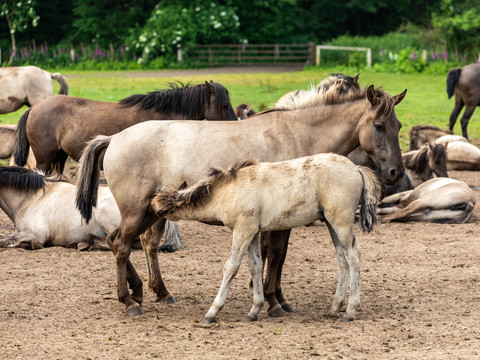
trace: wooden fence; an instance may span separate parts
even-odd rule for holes
[[[180,51],[178,55],[180,62],[186,57],[191,64],[214,66],[212,65],[257,65],[262,64],[269,65],[276,64],[281,65],[304,64],[313,65],[315,60],[315,43],[309,43],[307,44],[218,44],[196,45],[189,45]]]

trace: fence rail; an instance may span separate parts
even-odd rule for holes
[[[201,65],[243,65],[266,64],[277,64],[281,65],[298,64],[302,63],[312,65],[314,64],[315,56],[315,46],[313,42],[306,44],[221,44],[189,45],[178,55],[181,60],[185,54],[191,63]]]

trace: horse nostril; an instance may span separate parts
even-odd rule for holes
[[[389,173],[390,179],[394,180],[398,180],[399,178],[403,176],[399,170],[400,169],[390,169]]]

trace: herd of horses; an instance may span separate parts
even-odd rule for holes
[[[13,155],[16,166],[0,166],[0,205],[15,224],[17,232],[0,240],[0,246],[38,249],[45,245],[76,246],[80,249],[110,249],[116,258],[117,294],[128,315],[142,315],[143,284],[129,258],[134,242],[139,239],[144,250],[148,269],[148,286],[161,301],[175,301],[163,282],[158,259],[159,240],[167,229],[167,241],[179,241],[177,220],[188,219],[229,227],[233,234],[231,254],[225,265],[223,279],[219,292],[205,318],[205,322],[212,323],[225,302],[228,290],[243,257],[247,253],[253,288],[253,305],[247,317],[249,321],[255,320],[266,299],[270,316],[282,316],[295,310],[283,294],[281,280],[291,229],[320,219],[326,224],[335,247],[339,264],[338,284],[329,315],[337,317],[342,306],[347,305],[344,321],[353,321],[360,302],[360,249],[353,232],[353,224],[358,213],[362,230],[369,231],[377,221],[416,221],[465,222],[472,218],[475,205],[475,193],[464,183],[447,177],[447,169],[458,168],[473,169],[480,164],[480,154],[465,155],[470,142],[430,126],[413,127],[410,131],[411,152],[401,154],[398,135],[401,126],[394,109],[405,97],[407,90],[394,96],[372,85],[361,89],[357,77],[333,73],[317,86],[283,95],[274,108],[256,113],[246,103],[233,108],[226,88],[212,81],[197,85],[171,84],[167,90],[131,96],[114,104],[62,95],[50,94],[36,104],[27,95],[29,107],[19,120],[5,157]],[[29,68],[35,76],[36,67],[0,69],[0,81],[20,84]],[[68,156],[79,162],[77,185],[71,184],[61,176]],[[465,74],[472,73],[463,69],[456,80],[455,94],[466,86]],[[40,173],[23,168],[32,152]],[[60,79],[61,89],[69,89],[60,74],[49,74],[51,78]],[[101,169],[108,186],[100,186]],[[448,87],[454,83],[449,73]]]

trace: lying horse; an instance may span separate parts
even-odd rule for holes
[[[407,191],[389,196],[383,199],[377,211],[382,221],[428,221],[446,223],[464,223],[469,221],[473,217],[476,200],[474,192],[469,187],[466,183],[449,178],[434,178],[420,185],[413,190]]]
[[[116,256],[118,299],[124,304],[128,314],[135,315],[143,313],[140,305],[143,299],[142,281],[127,264],[133,239],[155,223],[164,224],[165,219],[160,220],[150,209],[150,200],[159,188],[167,186],[178,188],[184,183],[191,185],[202,179],[207,169],[213,166],[226,168],[239,161],[251,158],[268,162],[281,161],[319,153],[333,152],[345,155],[360,145],[380,168],[382,179],[385,183],[394,183],[405,174],[398,139],[401,124],[393,108],[404,99],[407,90],[393,97],[372,85],[363,90],[342,95],[343,100],[337,99],[333,105],[321,102],[300,108],[269,110],[238,122],[154,121],[140,123],[112,136],[100,136],[91,141],[85,149],[81,160],[77,183],[77,206],[86,220],[90,219],[96,200],[99,172],[99,157],[105,151],[103,165],[107,182],[119,207],[122,219],[119,229],[107,237]],[[265,294],[270,306],[268,315],[277,316],[286,315],[280,304],[292,308],[283,296],[280,283],[282,266],[286,255],[290,230],[268,232],[268,265],[265,283]],[[153,278],[159,274],[156,240],[147,241],[147,267],[154,270]],[[156,285],[152,286],[149,279],[149,287],[159,289]],[[133,291],[130,295],[128,283]]]
[[[13,112],[25,105],[32,106],[53,95],[53,87],[51,79],[54,79],[59,82],[60,86],[59,94],[68,95],[68,86],[65,78],[59,73],[53,74],[34,66],[25,66],[21,67],[10,67],[0,68],[0,89],[2,89],[0,96],[0,114]]]
[[[480,149],[476,146],[470,143],[463,137],[452,135],[447,135],[439,138],[434,142],[441,144],[448,144],[447,153],[448,160],[447,163],[447,169],[452,170],[480,170]]]
[[[15,141],[15,135],[16,125],[0,125],[0,159],[10,159],[10,165],[14,165],[13,155],[12,157]],[[36,166],[36,162],[32,152],[30,150],[25,167],[33,170]]]
[[[318,219],[325,221],[334,244],[340,267],[337,288],[332,305],[328,314],[336,318],[341,306],[347,302],[347,284],[350,276],[350,293],[344,321],[353,321],[357,308],[360,304],[360,249],[353,232],[353,225],[357,208],[360,204],[360,223],[363,231],[370,231],[377,220],[375,209],[381,194],[381,188],[374,172],[367,168],[356,166],[345,157],[335,154],[321,154],[277,163],[259,163],[247,161],[226,171],[211,169],[209,177],[184,190],[162,191],[153,198],[150,204],[157,215],[172,220],[192,220],[225,224],[233,233],[232,250],[224,268],[223,280],[219,291],[205,318],[206,323],[214,322],[219,311],[224,305],[232,281],[239,268],[244,254],[248,249],[248,264],[253,281],[253,304],[246,321],[255,321],[264,302],[259,234],[264,231],[283,230],[305,225]]]
[[[229,98],[228,92],[222,85],[212,82],[193,86],[172,84],[169,90],[152,92],[147,95],[133,95],[116,103],[104,102],[73,97],[53,96],[27,110],[19,120],[16,136],[16,143],[14,153],[16,165],[24,166],[30,145],[37,161],[37,168],[47,173],[54,169],[62,174],[68,155],[77,162],[86,143],[97,135],[112,135],[130,126],[144,121],[153,119],[162,120],[166,119],[213,120],[237,120]]]
[[[450,70],[447,77],[447,94],[449,99],[455,94],[455,105],[449,119],[449,130],[453,131],[455,123],[463,107],[465,106],[465,110],[461,120],[462,136],[468,139],[467,127],[470,119],[476,107],[480,105],[480,64],[470,64],[460,68],[455,68]]]
[[[256,114],[256,112],[252,109],[251,105],[244,104],[242,103],[235,108],[235,113],[238,119],[239,120],[243,120],[247,118]]]
[[[305,102],[305,98],[310,96],[314,99],[316,98],[316,94],[321,93],[326,94],[323,96],[331,96],[331,100],[334,100],[338,98],[338,94],[345,94],[353,90],[360,90],[358,82],[359,76],[358,74],[353,78],[347,75],[339,73],[334,73],[322,81],[316,86],[311,86],[309,90],[298,90],[292,91],[280,97],[275,106],[277,108],[289,107],[301,99],[300,101]]]
[[[417,150],[423,145],[427,143],[433,144],[437,138],[447,135],[449,135],[452,133],[444,130],[434,126],[428,125],[418,125],[416,126],[412,126],[409,131],[410,145],[410,150]]]
[[[439,144],[425,144],[418,150],[414,150],[401,155],[406,169],[406,175],[410,178],[413,188],[428,180],[431,179],[436,175],[438,177],[448,177],[447,172],[447,145]]]

